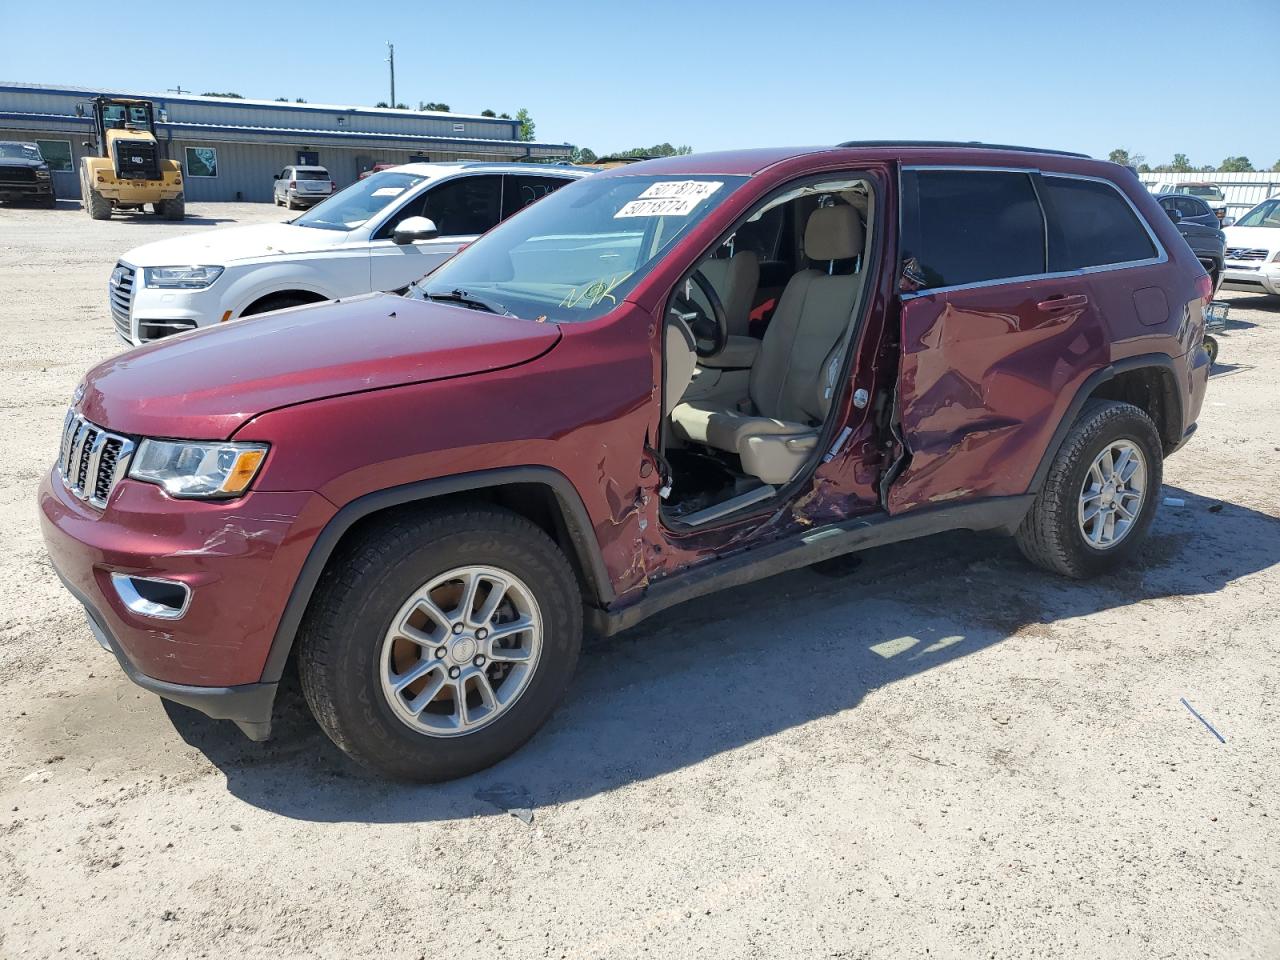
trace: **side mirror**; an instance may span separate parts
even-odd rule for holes
[[[439,236],[439,232],[434,221],[425,217],[416,216],[407,218],[399,223],[394,230],[392,239],[396,244],[405,245],[418,241],[434,239]]]
[[[1236,222],[1235,218],[1227,216],[1223,218],[1220,225],[1223,227],[1227,227],[1232,226]]]
[[[1169,208],[1167,212],[1171,220],[1175,223],[1180,222],[1183,218],[1182,214],[1176,209]]]
[[[281,179],[281,175],[277,174],[273,175],[274,180],[278,181]]]

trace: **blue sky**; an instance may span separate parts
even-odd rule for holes
[[[1078,150],[1101,156],[1120,145],[1158,164],[1183,151],[1199,166],[1241,153],[1263,168],[1280,160],[1280,54],[1280,0],[1233,0],[1232,4],[1067,0],[1054,4],[966,2],[668,2],[440,0],[410,4],[316,0],[271,4],[229,0],[200,7],[184,4],[114,17],[99,1],[65,0],[57,5],[7,2],[0,51],[0,80],[152,90],[233,90],[249,97],[303,96],[312,102],[370,104],[387,98],[386,40],[396,43],[397,97],[405,102],[444,101],[460,112],[531,110],[539,139],[588,145],[599,153],[667,141],[701,150],[880,138],[978,139]],[[110,30],[123,39],[115,45],[103,39]]]

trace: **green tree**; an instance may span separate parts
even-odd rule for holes
[[[687,145],[673,146],[669,141],[649,147],[637,147],[615,152],[612,156],[622,158],[652,158],[672,156],[687,155],[693,152],[691,147]]]
[[[304,104],[308,102],[305,98],[300,97],[296,97],[294,102],[299,103],[304,103]]]
[[[570,161],[579,164],[590,164],[594,163],[598,160],[598,156],[590,148],[584,147],[579,148],[575,146],[571,148],[570,157]]]
[[[419,111],[437,112],[451,112],[451,108],[448,104],[440,102],[420,102],[419,107]]]
[[[375,104],[375,108],[388,108],[389,104],[385,101],[379,101]]]
[[[535,123],[531,117],[528,110],[522,107],[517,112],[515,118],[520,124],[518,139],[522,141],[533,141],[535,137]]]
[[[500,119],[512,119],[509,113],[504,112],[498,115]]]
[[[1146,162],[1137,164],[1136,168],[1139,173],[1148,173],[1152,172],[1152,169]]]
[[[410,109],[407,104],[402,102],[397,102],[394,109],[405,110]]]
[[[1222,161],[1218,168],[1222,172],[1254,172],[1254,168],[1252,164],[1246,156],[1230,156]]]
[[[495,118],[498,116],[492,109],[483,109],[480,114],[482,117]]]
[[[206,92],[202,94],[202,96],[236,99],[245,99],[241,94],[233,92]]]
[[[1276,172],[1280,172],[1280,160],[1278,160],[1272,165],[1271,171]]]
[[[285,97],[277,97],[276,99],[275,97],[275,102],[288,102],[289,98]]]
[[[1186,154],[1180,153],[1176,153],[1173,158],[1170,168],[1172,172],[1192,172],[1192,167]]]
[[[1123,148],[1117,148],[1110,151],[1107,159],[1111,162],[1127,166],[1130,162],[1130,156],[1128,150]]]

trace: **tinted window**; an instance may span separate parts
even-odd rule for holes
[[[446,181],[428,191],[422,215],[434,221],[441,236],[458,236],[484,233],[500,221],[502,177],[497,175],[479,176],[465,176]]]
[[[1155,257],[1157,253],[1150,236],[1130,205],[1117,189],[1102,181],[1045,176],[1042,183],[1053,214],[1054,236],[1061,241],[1050,245],[1050,271],[1054,272],[1143,260]]]
[[[1045,236],[1043,215],[1029,175],[1023,173],[963,171],[906,171],[904,177],[902,258],[917,258],[927,289],[1038,274],[1045,271]]]
[[[565,185],[568,181],[564,178],[521,175],[509,175],[504,178],[505,182],[502,214],[504,218],[510,216],[541,198]]]
[[[324,170],[308,169],[297,169],[295,179],[302,180],[331,180],[328,172]]]

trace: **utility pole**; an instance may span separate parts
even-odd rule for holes
[[[390,98],[389,107],[396,108],[395,79],[394,46],[391,42],[387,42],[389,54],[387,60],[390,70]]]
[[[180,82],[176,88],[168,88],[167,92],[173,92],[180,95],[184,93],[188,93],[192,91],[182,89]]]

